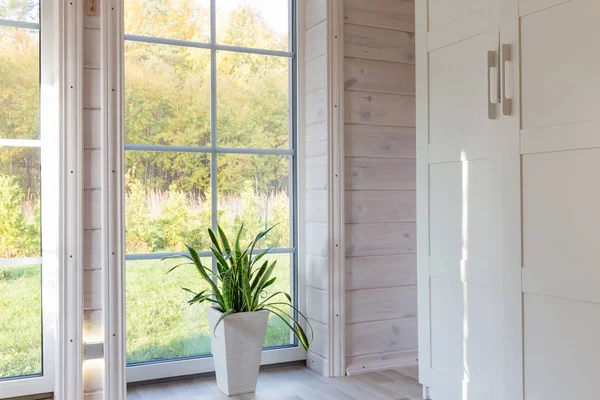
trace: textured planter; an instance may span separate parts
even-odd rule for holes
[[[222,313],[209,306],[207,313],[209,323],[212,349],[218,389],[229,396],[255,392],[269,313],[268,311],[237,313],[226,316],[221,322],[215,332],[214,328]]]

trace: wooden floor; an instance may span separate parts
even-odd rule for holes
[[[339,378],[325,378],[303,367],[289,367],[264,371],[260,373],[256,394],[228,397],[218,391],[214,378],[199,379],[158,385],[137,387],[129,390],[128,395],[128,400],[186,399],[209,400],[223,400],[227,399],[242,400],[422,400],[422,390],[417,381],[417,368],[409,368],[369,373]]]

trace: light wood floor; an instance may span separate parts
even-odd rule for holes
[[[422,400],[422,390],[417,381],[417,368],[407,368],[327,379],[303,367],[288,367],[264,371],[260,373],[256,394],[228,397],[219,392],[214,378],[199,379],[165,384],[132,388],[128,393],[128,400],[186,399],[205,400],[224,400],[228,399],[241,400]]]

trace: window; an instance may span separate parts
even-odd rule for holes
[[[181,268],[167,275],[166,271],[177,261],[160,261],[165,257],[183,251],[187,243],[199,250],[207,263],[212,263],[207,228],[219,225],[231,235],[243,220],[246,230],[246,240],[267,226],[278,224],[263,243],[278,261],[278,289],[296,294],[296,216],[295,184],[296,78],[294,2],[287,0],[163,0],[159,1],[125,0],[125,77],[126,251],[127,363],[132,366],[175,360],[186,361],[210,355],[210,338],[204,310],[186,305],[187,294],[179,288],[191,286],[200,291],[200,280],[192,269]],[[297,348],[294,338],[282,323],[272,318],[268,326],[266,344],[268,348]]]
[[[48,190],[58,182],[58,172],[54,151],[44,144],[48,138],[58,139],[51,123],[42,128],[40,77],[40,58],[43,58],[39,1],[18,1],[0,0],[0,393],[5,397],[52,391],[52,371],[53,319],[55,309],[51,294],[57,264],[56,251],[57,205],[56,190]],[[45,51],[52,50],[49,45]]]

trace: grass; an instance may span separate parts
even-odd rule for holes
[[[41,334],[42,330],[41,311],[41,269],[39,265],[28,265],[26,266],[16,266],[0,267],[0,378],[23,375],[40,374],[42,370],[42,345]]]
[[[127,331],[127,363],[137,363],[164,360],[210,354],[210,337],[204,306],[190,306],[186,303],[192,295],[183,291],[181,286],[199,291],[205,287],[193,266],[183,266],[169,274],[165,273],[181,260],[148,260],[144,261],[126,261]],[[0,267],[0,378],[40,373],[42,356],[41,347],[41,289],[40,266]],[[265,347],[287,345],[293,342],[288,328],[276,317],[270,316],[265,341]],[[269,257],[278,260],[276,270],[277,280],[272,290],[290,292],[290,254],[277,254]],[[210,265],[208,257],[205,262]]]

